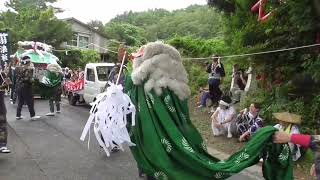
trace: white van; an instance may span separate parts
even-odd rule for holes
[[[84,73],[84,88],[82,91],[70,93],[68,96],[69,102],[72,105],[76,105],[76,101],[83,102],[84,102],[88,104],[92,103],[95,99],[97,95],[104,91],[106,84],[108,80],[108,77],[112,69],[115,65],[114,63],[90,63],[86,65]]]

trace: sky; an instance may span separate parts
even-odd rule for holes
[[[103,23],[107,23],[111,19],[118,15],[131,10],[135,12],[144,11],[150,9],[161,8],[169,10],[173,10],[178,9],[185,8],[193,4],[198,4],[203,5],[208,2],[205,0],[58,0],[58,2],[54,4],[57,8],[58,7],[64,8],[65,12],[61,14],[57,14],[57,18],[64,18],[73,17],[77,19],[86,23],[92,20],[99,20],[103,22]],[[0,0],[0,10],[4,10],[4,0]]]

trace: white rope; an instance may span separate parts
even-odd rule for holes
[[[280,52],[293,50],[307,48],[311,47],[320,46],[320,43],[316,44],[314,44],[301,46],[289,48],[274,50],[266,51],[251,53],[242,54],[234,55],[220,56],[220,58],[232,58],[237,57],[250,56],[255,55],[266,54]],[[189,60],[204,60],[213,58],[211,57],[202,57],[200,58],[184,58],[182,59]]]
[[[54,49],[51,51],[61,52],[70,51],[74,51],[79,49],[84,50],[90,50],[90,49],[82,47],[74,46],[70,46],[69,44],[69,47],[75,48],[77,49],[70,49],[58,50]],[[99,48],[99,49],[106,50],[108,52],[116,53],[116,54],[119,52],[113,51],[111,50],[100,46],[93,43],[89,43],[91,44],[88,44],[88,46],[92,45]]]

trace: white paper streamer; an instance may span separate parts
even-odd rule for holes
[[[107,91],[98,95],[96,100],[92,104],[91,102],[92,107],[90,111],[90,115],[81,135],[80,140],[84,141],[86,136],[89,131],[89,140],[90,138],[90,129],[92,122],[94,125],[94,133],[99,144],[104,150],[109,157],[110,155],[109,149],[111,149],[115,146],[115,142],[121,150],[124,150],[122,146],[123,143],[126,143],[130,146],[134,146],[135,144],[131,142],[129,134],[126,127],[127,123],[127,115],[131,113],[132,119],[132,126],[136,125],[135,124],[135,114],[136,110],[128,95],[122,92],[123,88],[121,85],[116,85],[112,83],[109,83],[110,86],[107,89]]]

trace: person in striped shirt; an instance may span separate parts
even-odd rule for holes
[[[240,142],[249,140],[251,136],[257,132],[262,126],[263,128],[263,118],[260,117],[259,113],[261,108],[260,104],[256,103],[252,103],[249,108],[249,110],[246,109],[240,112],[241,113],[237,116],[236,123],[236,134],[240,135],[239,140]]]

